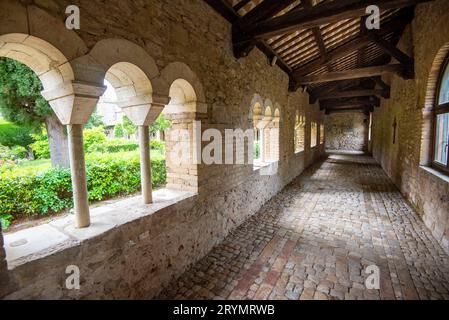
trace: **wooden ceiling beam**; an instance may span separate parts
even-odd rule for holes
[[[211,7],[226,19],[229,23],[235,24],[240,18],[240,17],[229,4],[226,0],[205,0]],[[279,55],[277,55],[265,41],[261,41],[254,43],[254,47],[257,46],[267,57],[271,61],[273,61],[273,58],[276,57],[276,64],[285,72],[291,77],[292,72],[291,68],[287,65]],[[234,48],[234,54],[235,52],[235,46]]]
[[[251,2],[253,0],[243,0],[241,1],[233,7],[234,11],[237,12]]]
[[[372,40],[368,34],[364,34],[355,38],[351,40],[345,44],[327,53],[326,57],[322,57],[318,59],[316,59],[294,71],[294,75],[305,75],[321,67],[325,64],[330,64],[339,59],[345,56],[350,53],[365,47],[372,43]],[[410,23],[412,17],[409,17],[401,19],[395,20],[384,25],[382,27],[379,31],[375,31],[376,34],[380,36],[385,35],[394,31],[403,29],[406,25]]]
[[[395,73],[399,75],[404,78],[407,78],[406,73],[408,67],[401,64],[389,64],[387,65],[377,66],[354,69],[350,70],[331,72],[317,75],[313,75],[300,77],[295,78],[298,84],[303,85],[311,84],[316,83],[320,83],[333,81],[337,81],[362,78],[376,76],[388,73]]]
[[[377,76],[378,77],[372,77],[371,80],[374,81],[375,85],[378,85],[381,89],[386,90],[389,92],[390,92],[390,86],[383,81],[381,77]]]
[[[330,99],[343,98],[351,98],[355,97],[372,96],[381,96],[385,98],[388,96],[388,92],[386,90],[380,89],[361,89],[357,90],[343,91],[340,92],[330,93],[316,96],[317,99],[322,100]]]
[[[374,111],[375,110],[371,107],[365,107],[361,106],[363,107],[353,107],[338,109],[327,109],[325,110],[325,114],[328,115],[334,113],[351,113],[358,112],[363,113],[367,115],[369,115],[369,113]]]
[[[300,10],[294,10],[278,17],[256,23],[243,30],[241,35],[234,39],[234,43],[241,43],[250,42],[259,39],[265,39],[294,30],[301,29],[308,29],[322,25],[337,22],[342,20],[366,15],[366,8],[374,3],[372,0],[341,0],[317,5],[313,7]],[[432,0],[377,0],[375,4],[382,10],[395,9],[411,6],[421,3],[430,1]]]
[[[376,99],[372,97],[368,98],[360,99],[338,100],[334,100],[320,101],[320,107],[321,109],[332,108],[343,108],[347,107],[366,106],[376,106],[376,107],[380,106],[380,99]]]
[[[238,23],[239,27],[243,29],[249,27],[253,24],[262,20],[269,19],[271,18],[295,2],[295,0],[265,0],[241,18]]]
[[[326,60],[327,55],[327,51],[323,38],[321,30],[319,26],[317,26],[312,28],[312,33],[314,37],[316,43],[320,52],[321,57]],[[302,0],[304,8],[312,8],[313,4],[312,0]],[[329,72],[333,70],[332,69],[329,64],[327,64],[327,68]]]

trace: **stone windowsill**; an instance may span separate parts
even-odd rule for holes
[[[258,161],[253,163],[253,172],[263,176],[276,174],[278,170],[279,161],[264,162]]]
[[[437,170],[427,166],[420,166],[420,170],[421,169],[427,173],[437,177],[438,178],[446,182],[447,183],[449,183],[449,176]]]
[[[153,204],[147,205],[142,204],[142,197],[138,196],[132,197],[109,204],[91,209],[91,226],[87,228],[79,229],[75,227],[74,215],[58,217],[45,224],[18,231],[13,233],[8,233],[4,234],[4,245],[6,253],[6,259],[10,270],[25,263],[45,257],[68,248],[76,246],[86,240],[97,236],[119,226],[140,218],[151,215],[169,206],[186,199],[196,196],[195,193],[176,190],[165,189],[161,189],[153,192]]]
[[[305,150],[303,150],[295,152],[295,155],[299,155],[305,153]]]
[[[268,162],[263,162],[260,160],[254,160],[253,163],[253,170],[256,171],[268,166],[272,163]]]

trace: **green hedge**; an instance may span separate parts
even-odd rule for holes
[[[70,170],[59,168],[54,168],[38,173],[33,173],[33,168],[27,168],[0,172],[0,219],[6,227],[13,218],[25,215],[32,216],[54,213],[73,206]],[[140,169],[139,154],[134,152],[115,154],[95,154],[87,155],[86,163],[88,188],[90,201],[99,201],[118,196],[131,194],[140,190]],[[155,188],[164,185],[166,181],[165,159],[153,156],[151,161],[152,171],[152,181]]]
[[[112,140],[108,140],[104,142],[99,144],[95,144],[91,145],[87,152],[90,153],[94,152],[113,153],[133,151],[139,149],[139,145],[137,142],[124,139],[114,139]]]

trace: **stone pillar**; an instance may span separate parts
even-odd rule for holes
[[[73,197],[76,222],[76,226],[79,228],[84,228],[90,226],[90,216],[89,209],[87,185],[84,150],[83,135],[83,125],[77,124],[68,125],[69,149],[72,182],[73,188]]]
[[[142,125],[138,127],[139,132],[140,154],[141,178],[142,193],[144,204],[152,204],[152,184],[151,173],[150,150],[149,127],[150,126]]]
[[[161,113],[164,108],[169,102],[171,98],[153,93],[154,94],[146,94],[138,96],[129,97],[124,100],[116,102],[117,104],[124,112],[134,125],[138,126],[139,135],[140,151],[141,181],[143,200],[146,205],[152,203],[152,192],[151,169],[150,156],[149,131],[149,127],[157,118]]]
[[[77,228],[84,228],[90,226],[90,218],[88,200],[83,139],[83,125],[87,123],[98,102],[99,99],[106,89],[106,87],[95,82],[79,81],[71,81],[50,90],[43,91],[41,94],[49,103],[61,123],[67,127],[69,142],[69,150],[74,206]]]

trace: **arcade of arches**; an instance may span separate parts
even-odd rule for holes
[[[360,36],[367,46],[353,54],[341,43],[325,38],[326,27],[321,27],[327,48],[313,49],[303,57],[290,55],[300,43],[282,34],[247,48],[233,47],[232,22],[239,18],[241,29],[264,15],[258,1],[218,0],[203,1],[153,0],[146,6],[137,1],[81,1],[81,30],[68,30],[64,24],[66,2],[0,0],[0,56],[23,62],[37,74],[44,88],[42,94],[68,132],[74,207],[74,214],[25,230],[10,233],[0,230],[0,299],[200,298],[315,299],[449,299],[449,159],[447,146],[449,134],[449,1],[383,1],[390,4],[387,16],[400,15],[401,32],[396,34],[391,21],[386,22],[390,32]],[[139,129],[142,194],[99,207],[89,207],[82,131],[105,89],[105,78],[116,91],[117,104]],[[227,129],[254,130],[254,147],[253,162],[244,164],[211,164],[193,161],[196,155],[198,135],[210,128],[223,132]],[[162,112],[173,124],[166,136],[167,188],[152,191],[148,128]],[[364,286],[364,266],[376,263],[384,276],[380,290],[368,291]],[[80,291],[65,288],[66,267],[72,265],[78,266],[82,278]],[[368,41],[378,41],[390,59],[385,68],[382,55],[370,65],[362,65],[379,50]],[[363,63],[356,71],[366,76],[349,75],[343,57]],[[289,1],[312,11],[321,1]],[[414,5],[412,17],[402,26],[411,9],[395,7],[395,3]],[[177,162],[180,148],[190,152],[189,161]],[[320,41],[319,27],[302,41]],[[401,64],[413,56],[412,75]],[[253,7],[254,14],[242,15]],[[270,21],[261,21],[263,29]]]

